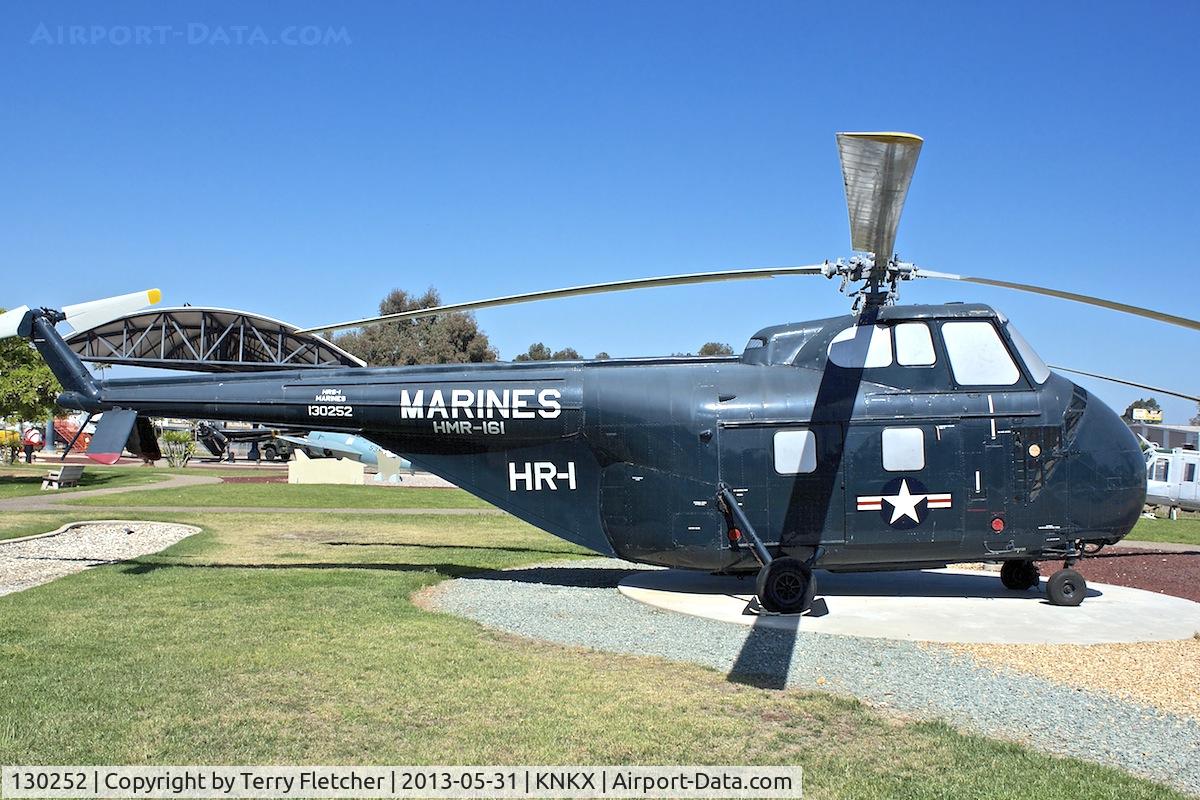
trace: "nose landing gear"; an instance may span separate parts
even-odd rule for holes
[[[1077,606],[1081,604],[1086,596],[1087,586],[1084,577],[1077,571],[1067,566],[1053,574],[1048,580],[1046,586],[1046,596],[1051,604],[1062,606]]]
[[[1087,593],[1087,584],[1083,576],[1073,568],[1078,560],[1078,555],[1065,559],[1064,568],[1052,574],[1046,583],[1045,592],[1048,601],[1054,605],[1071,607],[1081,605]],[[1002,565],[1000,576],[1003,584],[1006,588],[1015,591],[1025,591],[1038,585],[1041,577],[1036,562],[1031,559],[1006,560]]]

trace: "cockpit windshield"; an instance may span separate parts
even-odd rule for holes
[[[1005,322],[1006,331],[1016,347],[1021,358],[1024,361],[1030,375],[1037,384],[1043,384],[1051,374],[1051,370],[1011,322]]]

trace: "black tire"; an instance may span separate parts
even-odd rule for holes
[[[275,447],[271,445],[269,445],[263,448],[263,455],[266,461],[274,461],[277,459],[278,453]]]
[[[760,570],[756,583],[757,595],[761,606],[768,611],[788,614],[801,613],[811,605],[815,591],[815,582],[810,568],[798,559],[790,557],[776,558]]]
[[[1040,581],[1040,575],[1036,563],[1030,560],[1011,560],[1003,563],[1000,574],[1001,580],[1006,589],[1017,591],[1024,591],[1037,586]]]
[[[1049,603],[1060,606],[1078,606],[1083,602],[1087,591],[1086,582],[1082,575],[1073,569],[1066,568],[1055,572],[1048,580],[1046,584],[1046,593]]]

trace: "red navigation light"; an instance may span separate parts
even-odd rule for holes
[[[730,542],[736,543],[741,539],[742,535],[739,529],[735,528],[731,528],[728,533],[728,538]]]
[[[1005,521],[1000,517],[994,517],[991,522],[991,527],[993,531],[998,533],[1003,531],[1005,527]]]

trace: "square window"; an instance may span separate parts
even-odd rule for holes
[[[921,428],[905,427],[907,428],[886,428],[882,433],[882,457],[884,469],[888,471],[918,471],[925,467],[924,436]]]
[[[774,462],[776,472],[780,474],[794,474],[811,473],[815,471],[817,464],[816,446],[814,432],[807,430],[777,431],[774,436]]]

